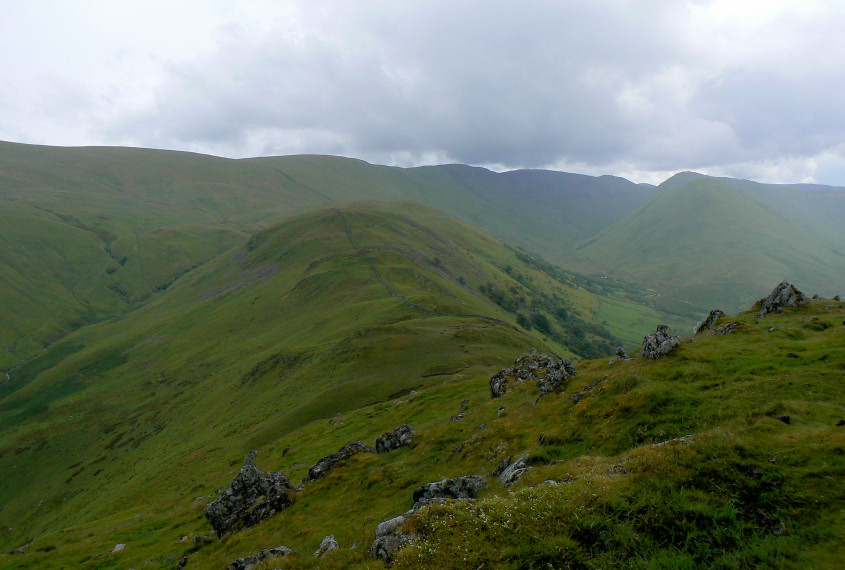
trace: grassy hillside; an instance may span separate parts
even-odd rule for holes
[[[660,314],[617,297],[598,296],[579,283],[583,278],[543,263],[431,208],[409,202],[355,205],[315,211],[254,234],[248,241],[179,278],[169,288],[117,317],[77,330],[16,370],[0,386],[0,526],[15,529],[0,535],[0,549],[82,525],[101,524],[143,504],[161,510],[194,492],[217,467],[238,461],[249,448],[265,446],[303,425],[417,390],[484,374],[531,347],[568,356],[609,354],[619,341],[632,345],[635,332]]]
[[[559,392],[537,400],[536,387],[529,385],[491,401],[487,378],[527,347],[539,342],[481,319],[442,317],[409,318],[363,332],[341,350],[356,352],[357,382],[390,384],[383,392],[416,385],[416,393],[399,392],[364,406],[350,402],[328,421],[305,415],[285,426],[285,400],[296,394],[297,359],[265,359],[265,368],[254,367],[215,375],[224,359],[208,367],[193,358],[180,369],[160,373],[179,335],[150,339],[118,359],[96,358],[98,370],[79,368],[79,356],[68,356],[52,369],[99,378],[74,395],[59,396],[39,420],[20,423],[12,439],[4,429],[2,472],[31,469],[22,479],[4,479],[3,523],[5,551],[31,542],[23,554],[0,556],[0,567],[171,568],[188,553],[188,568],[221,568],[238,557],[283,544],[300,552],[283,563],[286,568],[382,567],[366,556],[377,523],[409,509],[414,488],[425,482],[472,473],[485,474],[492,483],[478,501],[449,503],[423,510],[411,525],[421,539],[401,554],[397,567],[611,567],[624,564],[636,568],[721,567],[836,568],[845,553],[844,494],[837,482],[845,473],[845,433],[835,424],[845,416],[842,379],[845,303],[819,301],[757,320],[754,311],[721,321],[741,321],[738,331],[726,336],[701,335],[661,361],[632,360],[608,367],[607,358],[578,364],[578,375]],[[248,448],[257,449],[260,468],[284,471],[296,482],[317,459],[353,440],[368,441],[402,423],[411,423],[419,433],[417,445],[387,454],[357,456],[299,493],[293,506],[257,526],[194,549],[189,538],[210,532],[203,510],[217,487],[229,483]],[[383,314],[402,316],[402,303],[356,285],[333,291],[329,277],[290,289],[307,298],[319,287],[336,295],[352,291],[370,316],[380,300],[397,305]],[[503,488],[490,474],[504,458],[526,452],[532,467],[514,487]],[[207,275],[178,282],[172,290],[198,294],[214,284]],[[342,549],[321,560],[311,555],[326,534],[336,535]],[[242,261],[285,260],[260,243]],[[355,237],[366,212],[345,211]],[[420,371],[461,369],[433,382]],[[100,436],[98,424],[112,413],[122,416]],[[463,421],[448,421],[465,398],[469,403]],[[51,500],[49,479],[58,477],[61,495]],[[206,360],[235,348],[218,342]],[[284,326],[284,299],[278,312],[265,316]],[[141,369],[150,370],[146,387],[134,377]],[[321,369],[327,374],[345,361],[342,356]],[[405,343],[425,343],[426,349],[412,353]],[[226,334],[222,321],[206,334]],[[85,394],[99,391],[98,408]],[[116,543],[126,543],[124,551],[110,553]],[[365,262],[358,254],[343,263]],[[259,288],[245,297],[262,299]],[[120,384],[121,400],[109,385]],[[119,370],[119,381],[104,371]],[[302,226],[278,231],[306,232]]]
[[[723,177],[706,177],[698,173],[685,172],[678,174],[661,184],[661,189],[668,189],[682,185],[696,179],[705,178],[716,180],[739,190],[758,201],[767,209],[792,226],[820,241],[829,245],[837,246],[845,241],[845,226],[840,222],[845,209],[845,189],[841,188],[814,184],[764,184],[746,180]],[[840,254],[845,255],[845,251],[839,246]]]
[[[689,301],[703,308],[717,305],[733,311],[768,293],[769,285],[783,279],[800,280],[812,292],[830,296],[838,292],[845,270],[845,257],[830,243],[821,240],[740,190],[711,178],[689,175],[670,182],[648,203],[578,247],[577,252],[588,258],[601,260],[605,267],[616,275],[654,284],[662,295]]]
[[[0,315],[0,370],[16,366],[79,325],[95,322],[131,307],[169,285],[178,276],[239,243],[249,235],[318,205],[366,199],[387,200],[411,199],[438,208],[452,216],[479,225],[507,241],[560,260],[565,258],[570,245],[590,231],[614,220],[646,199],[649,190],[619,179],[592,178],[561,173],[514,172],[503,175],[476,168],[452,166],[405,169],[376,166],[358,160],[320,156],[304,156],[235,160],[179,152],[120,148],[62,148],[0,143],[0,215],[5,229],[0,239],[0,297],[7,308]],[[598,209],[584,198],[596,194],[618,206]]]

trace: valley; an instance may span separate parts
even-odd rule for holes
[[[447,500],[415,510],[401,528],[414,539],[394,555],[393,567],[697,567],[833,567],[843,556],[843,496],[834,482],[845,474],[843,454],[845,305],[837,298],[845,265],[840,249],[845,237],[835,212],[845,210],[845,190],[822,187],[781,187],[681,173],[656,188],[619,179],[545,171],[494,172],[461,164],[401,169],[324,155],[234,160],[145,149],[35,147],[0,142],[0,370],[0,568],[224,568],[239,558],[281,546],[297,551],[278,562],[286,568],[385,566],[369,555],[379,524],[409,510],[419,485],[474,474],[487,481],[473,501]],[[291,482],[291,504],[261,523],[214,537],[205,509],[235,478],[251,450],[258,469],[282,473]],[[491,398],[490,379],[524,354],[571,362],[577,372],[542,396],[529,374],[500,397]],[[359,452],[294,492],[314,464],[356,440],[367,446],[399,426],[412,425],[415,442],[386,453]],[[760,317],[754,304],[784,278],[809,293],[799,305]],[[644,336],[667,324],[679,337],[677,350],[655,361],[638,355]],[[692,333],[693,325],[720,306],[728,334]],[[322,558],[311,555],[331,533],[341,547]],[[524,455],[519,480],[500,481],[501,472]]]

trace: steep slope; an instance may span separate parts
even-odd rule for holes
[[[812,292],[833,295],[843,284],[841,278],[845,271],[845,257],[836,253],[832,245],[819,240],[743,192],[717,180],[690,173],[661,186],[659,194],[647,204],[578,247],[577,252],[587,258],[600,260],[607,269],[617,275],[651,283],[663,294],[688,301],[702,308],[715,305],[734,310],[765,294],[768,284],[784,279],[801,279]]]
[[[179,275],[240,242],[246,236],[319,204],[366,199],[389,200],[414,199],[484,228],[511,242],[548,255],[559,261],[567,257],[570,244],[647,199],[648,190],[625,181],[554,173],[520,172],[497,174],[483,169],[455,166],[407,169],[378,166],[340,157],[306,156],[235,160],[178,152],[120,148],[62,148],[0,143],[0,212],[5,230],[0,239],[0,259],[4,265],[0,278],[0,297],[9,308],[0,314],[0,349],[0,369],[16,366],[79,325],[94,322],[120,312],[169,285]],[[619,205],[619,209],[596,209],[586,200],[577,199],[594,193]],[[67,250],[66,260],[56,257]]]
[[[152,509],[164,508],[192,492],[216,466],[238,460],[247,449],[265,445],[305,424],[427,387],[485,373],[531,347],[561,354],[609,354],[618,340],[602,323],[613,310],[628,319],[629,331],[619,324],[612,329],[629,333],[659,315],[643,307],[594,294],[579,284],[579,276],[555,269],[431,208],[410,202],[351,205],[308,213],[257,233],[246,242],[181,277],[166,290],[115,318],[77,330],[16,370],[0,386],[0,527],[17,529],[0,537],[5,548],[45,533],[108,519],[155,499]]]
[[[532,567],[724,567],[837,568],[842,559],[845,530],[842,487],[833,483],[845,475],[845,434],[837,423],[845,414],[842,378],[845,303],[822,300],[757,319],[755,310],[716,323],[738,322],[735,332],[720,337],[704,333],[658,362],[639,358],[607,367],[607,359],[585,362],[561,391],[539,398],[532,383],[491,400],[487,378],[513,358],[468,367],[450,379],[325,419],[304,420],[287,430],[252,428],[235,418],[244,398],[229,406],[226,419],[211,398],[180,409],[180,423],[202,426],[169,441],[172,448],[122,441],[142,433],[143,415],[131,414],[111,430],[115,443],[86,457],[82,448],[62,447],[66,455],[50,468],[67,479],[64,500],[77,509],[65,508],[60,501],[33,508],[46,494],[43,486],[27,496],[32,508],[10,525],[10,509],[4,506],[2,523],[17,527],[2,538],[5,551],[30,543],[24,554],[0,555],[0,567],[130,567],[171,568],[187,554],[187,568],[222,568],[239,557],[284,544],[298,552],[281,563],[287,568],[384,567],[367,556],[377,524],[411,508],[414,489],[423,483],[472,473],[486,476],[490,486],[473,502],[450,502],[421,509],[407,527],[418,539],[399,553],[395,568]],[[256,449],[260,468],[284,471],[296,483],[317,460],[355,439],[371,443],[376,436],[405,422],[417,430],[416,445],[385,454],[361,454],[339,465],[321,480],[307,484],[290,507],[255,527],[218,539],[191,541],[210,533],[203,507],[234,477],[247,449]],[[525,453],[529,470],[510,488],[495,479],[499,466]],[[289,381],[271,370],[250,395],[263,406],[279,406],[272,384]],[[117,483],[90,478],[94,469],[106,476],[115,458],[137,467],[123,471]],[[489,332],[462,321],[460,338],[480,348]],[[3,470],[28,463],[36,452],[30,448],[15,454],[4,447]],[[342,548],[323,559],[311,555],[325,535],[334,534]],[[425,352],[439,353],[445,368],[455,354],[443,343],[429,345]],[[429,318],[436,334],[416,337],[414,342],[436,342],[445,320]],[[395,377],[412,376],[418,365],[408,358]],[[191,369],[183,370],[180,390],[190,390]],[[235,390],[217,390],[217,400],[235,400]],[[164,477],[153,475],[160,463],[174,462]],[[346,211],[354,236],[358,222]],[[460,408],[465,412],[462,420],[449,421]],[[219,423],[227,430],[210,438]],[[128,423],[135,431],[119,437]],[[164,394],[166,381],[153,388]],[[115,543],[127,547],[112,553]]]
[[[838,245],[845,242],[845,226],[840,222],[845,212],[845,189],[841,188],[815,184],[765,184],[747,180],[724,177],[711,177],[692,172],[682,172],[672,177],[660,185],[661,189],[676,188],[694,180],[705,179],[716,180],[739,190],[758,201],[762,206],[804,233],[824,243]]]

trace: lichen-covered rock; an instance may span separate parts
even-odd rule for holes
[[[768,297],[760,301],[760,309],[756,317],[761,318],[769,313],[776,312],[781,312],[782,308],[787,307],[795,307],[808,301],[804,294],[788,282],[784,281],[775,287]]]
[[[666,325],[657,325],[657,332],[645,336],[643,340],[641,354],[644,358],[657,359],[665,356],[680,345],[680,338]]]
[[[420,486],[416,488],[413,495],[414,505],[415,508],[422,505],[447,499],[465,499],[474,498],[478,491],[487,487],[487,481],[485,477],[478,475],[468,475],[456,478],[447,478],[440,481],[428,483]]]
[[[240,471],[222,494],[206,506],[206,515],[211,525],[219,536],[246,526],[257,524],[289,506],[292,502],[290,495],[291,486],[286,476],[279,472],[265,472],[258,469],[254,463],[254,452],[251,452],[247,457]]]
[[[378,525],[375,534],[375,539],[370,549],[370,557],[382,560],[389,564],[393,561],[394,556],[399,549],[406,544],[416,538],[416,535],[412,533],[403,533],[402,528],[408,519],[407,515],[400,515],[391,519],[384,521]]]
[[[395,428],[392,432],[388,432],[376,438],[375,445],[376,453],[386,453],[404,446],[410,446],[413,442],[415,437],[415,433],[412,427],[408,423]]]
[[[232,562],[227,568],[227,570],[251,570],[260,564],[265,560],[282,557],[295,553],[295,551],[284,546],[264,550],[254,555],[240,558]]]
[[[513,366],[501,370],[490,378],[491,397],[495,398],[500,397],[507,391],[509,386],[528,381],[537,382],[541,396],[550,393],[565,383],[565,381],[576,374],[574,366],[566,359],[558,360],[546,354],[533,352],[523,354],[516,359]]]
[[[523,474],[531,468],[528,464],[527,461],[530,455],[526,453],[521,455],[514,461],[505,467],[498,476],[498,480],[505,486],[510,486],[516,482]]]
[[[359,441],[355,441],[347,444],[337,452],[331,454],[322,458],[313,466],[309,469],[308,473],[303,479],[303,483],[317,480],[324,476],[339,463],[340,463],[359,453],[376,453],[376,449]]]
[[[327,535],[321,542],[319,548],[315,551],[314,556],[317,557],[324,557],[329,553],[340,548],[339,544],[333,535]]]
[[[698,325],[695,329],[695,334],[700,334],[712,328],[718,320],[726,315],[722,310],[718,309],[713,309],[709,314],[707,318]]]

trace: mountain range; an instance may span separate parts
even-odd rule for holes
[[[777,565],[833,567],[842,554],[842,493],[824,481],[845,474],[841,351],[845,306],[834,295],[842,285],[845,189],[805,185],[775,186],[682,172],[656,187],[616,178],[533,170],[498,173],[461,164],[398,169],[340,157],[300,156],[234,160],[178,152],[117,148],[59,148],[0,143],[0,401],[0,547],[2,568],[225,567],[237,558],[282,545],[297,550],[284,567],[381,567],[367,555],[378,524],[408,509],[415,487],[447,477],[476,474],[492,481],[476,502],[435,505],[408,517],[419,541],[395,561],[401,567],[608,567],[630,560],[634,567]],[[213,537],[204,509],[234,478],[249,451],[261,467],[307,482],[286,510],[255,527]],[[659,323],[685,334],[710,308],[747,309],[784,277],[823,297],[763,318],[755,310],[716,321],[730,331],[678,339],[678,350],[660,361],[627,357]],[[533,381],[542,368],[528,368],[507,395],[491,399],[489,379],[519,358],[572,363],[577,371],[549,394],[537,394]],[[356,454],[319,481],[309,480],[309,467],[353,441],[370,442],[404,423],[416,429],[415,444],[386,454]],[[309,554],[331,532],[343,547],[323,560]],[[517,484],[494,482],[509,466],[529,473]]]

